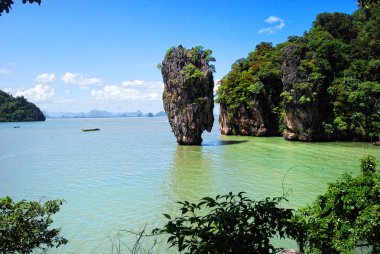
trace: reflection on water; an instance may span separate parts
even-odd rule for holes
[[[241,144],[247,142],[248,142],[248,140],[217,140],[217,141],[205,143],[202,144],[202,146],[214,146],[231,145]]]
[[[210,193],[213,188],[213,184],[210,173],[213,171],[213,158],[212,154],[207,152],[202,146],[177,146],[172,157],[172,165],[169,174],[169,181],[171,200],[190,200],[194,201],[201,198],[200,193]]]

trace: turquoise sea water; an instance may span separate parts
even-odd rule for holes
[[[177,145],[166,118],[109,118],[105,119],[56,119],[43,122],[21,123],[0,123],[0,196],[8,195],[16,200],[25,199],[32,200],[62,198],[66,200],[59,214],[55,216],[55,226],[62,227],[62,233],[69,241],[68,245],[49,251],[49,253],[112,253],[112,244],[110,238],[115,241],[120,230],[141,230],[146,225],[149,230],[164,223],[163,213],[175,214],[179,208],[175,201],[183,200],[196,201],[205,196],[243,191],[252,198],[259,199],[269,196],[280,196],[284,191],[288,193],[290,202],[283,205],[293,207],[306,204],[325,191],[328,183],[334,181],[345,172],[359,173],[359,159],[366,154],[374,155],[380,160],[380,148],[363,143],[339,142],[323,143],[310,143],[288,142],[279,137],[261,138],[233,136],[220,136],[216,122],[212,132],[203,134],[203,145],[186,147]],[[128,233],[120,237],[124,242],[133,244],[136,237]],[[158,254],[168,252],[163,243],[155,249]],[[81,128],[101,128],[98,132],[82,132]],[[12,128],[17,124],[21,128]]]

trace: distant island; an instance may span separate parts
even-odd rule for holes
[[[141,111],[129,112],[118,113],[114,113],[102,110],[97,110],[95,109],[88,112],[84,112],[74,113],[70,112],[62,113],[55,113],[45,112],[45,114],[47,118],[101,118],[122,117],[157,117],[166,116],[165,112],[161,111],[155,114],[151,112],[145,113]]]
[[[44,121],[47,119],[43,113],[36,105],[32,103],[27,101],[24,97],[15,97],[5,92],[0,90],[0,122],[12,122],[35,121]]]

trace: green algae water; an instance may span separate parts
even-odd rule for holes
[[[380,160],[380,148],[364,143],[341,142],[319,143],[288,142],[279,137],[262,138],[220,135],[216,123],[211,133],[203,133],[203,146],[178,146],[166,118],[109,118],[105,119],[58,119],[29,123],[0,123],[0,196],[10,196],[17,201],[21,199],[33,200],[62,198],[66,200],[60,212],[55,217],[55,226],[62,228],[62,235],[69,240],[68,244],[57,249],[48,250],[48,253],[112,253],[112,241],[117,242],[118,234],[123,230],[139,231],[145,227],[149,230],[166,222],[161,213],[176,214],[179,206],[174,202],[181,200],[197,201],[204,196],[244,191],[253,199],[260,199],[270,196],[279,196],[286,193],[290,202],[283,205],[296,208],[311,201],[326,190],[328,182],[336,181],[344,172],[359,174],[359,160],[363,155],[370,154]],[[136,239],[135,235],[124,233],[119,237],[131,247]],[[167,251],[165,243],[159,243],[156,248],[156,253],[175,252],[174,249]],[[101,128],[96,132],[81,132],[85,128]],[[150,239],[146,239],[146,245],[150,244]],[[17,124],[21,128],[12,128]],[[126,247],[124,253],[129,253]]]

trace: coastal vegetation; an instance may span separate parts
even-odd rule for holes
[[[27,101],[24,97],[14,97],[7,93],[0,90],[0,122],[11,122],[34,121],[45,121],[46,118],[40,109],[36,105],[32,103]]]
[[[361,173],[358,177],[346,174],[334,183],[329,184],[326,193],[320,196],[311,204],[303,208],[298,209],[291,220],[298,226],[298,236],[295,238],[301,247],[306,253],[352,253],[352,250],[359,247],[367,247],[371,250],[370,253],[379,253],[380,249],[380,234],[379,230],[380,224],[380,175],[376,170],[375,158],[371,156],[364,156],[361,161]]]
[[[18,202],[14,202],[10,197],[0,198],[0,253],[19,253],[24,254],[31,253],[36,250],[44,251],[49,248],[58,247],[67,243],[69,241],[60,235],[60,228],[49,228],[53,222],[52,216],[58,212],[64,200],[49,200],[45,202],[38,202],[22,200]]]
[[[256,130],[262,125],[267,129],[264,135],[276,135],[283,132],[286,138],[292,140],[370,140],[377,139],[380,132],[380,35],[378,27],[380,27],[380,6],[377,1],[359,2],[359,6],[364,6],[351,15],[342,13],[322,13],[317,16],[312,28],[301,37],[292,36],[285,42],[274,46],[270,43],[264,42],[256,46],[255,51],[251,52],[246,59],[239,59],[232,65],[231,70],[221,81],[217,100],[221,106],[221,130],[226,134],[259,135]],[[251,119],[252,131],[245,131],[251,127],[242,126]]]

